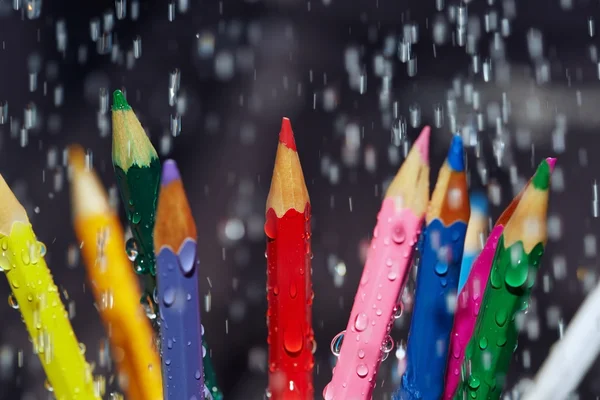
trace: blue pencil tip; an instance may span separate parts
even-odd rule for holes
[[[454,171],[461,172],[464,170],[464,164],[463,143],[461,135],[454,135],[451,143],[447,158],[447,162]]]
[[[176,162],[170,159],[164,162],[162,170],[161,185],[163,186],[167,185],[172,182],[180,179],[180,174]]]
[[[484,193],[480,192],[473,192],[470,197],[470,202],[471,208],[473,212],[477,212],[484,215],[488,214],[489,203],[487,197]]]

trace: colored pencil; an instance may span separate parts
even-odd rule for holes
[[[376,375],[384,354],[383,350],[391,329],[394,314],[397,309],[399,296],[406,282],[412,262],[411,258],[424,218],[429,198],[429,167],[428,152],[430,128],[426,126],[413,146],[403,164],[387,190],[377,220],[367,258],[346,329],[344,333],[344,339],[331,382],[326,387],[323,394],[326,400],[370,400],[376,381]]]
[[[466,232],[470,214],[469,197],[464,166],[464,153],[462,140],[459,135],[455,135],[452,140],[446,161],[441,168],[428,210],[426,219],[427,223],[421,242],[421,253],[416,282],[415,300],[407,345],[407,367],[400,387],[394,398],[405,400],[419,399],[428,400],[439,400],[442,393],[448,346],[454,315],[453,303],[456,296]]]
[[[571,321],[563,337],[553,346],[551,351],[535,378],[533,386],[524,395],[523,400],[565,400],[575,391],[600,352],[600,336],[598,332],[598,321],[600,321],[600,283],[588,296]]]
[[[196,227],[176,163],[169,159],[163,164],[161,188],[158,202],[156,223],[154,234],[154,246],[156,250],[157,270],[157,295],[159,302],[161,343],[164,389],[164,400],[194,399],[201,400],[205,398],[202,338],[198,273],[197,244],[196,240],[197,234]]]
[[[120,90],[116,90],[113,95],[112,117],[113,125],[112,160],[119,190],[133,236],[127,243],[127,251],[130,258],[134,263],[136,272],[144,275],[144,287],[145,295],[142,301],[153,309],[151,315],[155,315],[156,309],[153,299],[153,294],[155,286],[155,258],[153,246],[153,233],[161,170],[160,164],[157,153],[131,107]]]
[[[465,357],[461,370],[461,380],[454,396],[454,400],[460,400],[464,398],[494,400],[499,399],[517,340],[517,331],[514,319],[518,313],[526,309],[531,289],[533,287],[547,238],[546,223],[552,161],[544,160],[537,169],[499,239],[490,274],[489,281],[481,305],[474,332],[465,352]]]
[[[210,354],[210,349],[203,334],[202,338],[203,354],[204,383],[212,397],[212,400],[223,400],[223,395],[220,389],[217,384],[217,380],[216,373],[213,366]],[[210,399],[211,398],[205,395],[206,399]]]
[[[283,117],[271,185],[266,204],[266,212],[265,233],[267,237],[267,291],[268,309],[267,314],[269,353],[269,390],[273,400],[313,400],[313,358],[314,336],[312,325],[312,307],[313,297],[311,273],[310,226],[311,209],[310,201],[298,155],[290,120]]]
[[[123,230],[117,215],[110,207],[107,194],[94,171],[86,166],[84,150],[79,146],[70,146],[68,153],[72,176],[71,181],[71,194],[74,226],[77,238],[81,244],[81,248],[92,290],[102,319],[110,340],[113,354],[122,354],[113,358],[117,366],[124,390],[131,400],[162,400],[160,363],[151,326],[139,303],[140,291],[137,278],[123,249],[124,243]]]
[[[481,251],[487,236],[488,226],[488,201],[486,195],[480,192],[475,192],[470,195],[470,200],[471,212],[466,235],[462,261],[460,269],[460,273],[458,287],[458,293],[460,293],[466,282],[472,267],[473,263]]]
[[[497,244],[506,224],[512,216],[527,186],[527,184],[511,202],[498,219],[489,236],[482,251],[475,261],[464,288],[459,293],[451,338],[443,399],[448,400],[452,399],[460,380],[460,368],[464,359],[465,350],[472,335],[480,308],[482,298],[487,286],[494,256],[497,248]],[[552,172],[556,159],[546,158]]]
[[[26,211],[16,198],[0,174],[0,243],[2,250],[0,257],[0,268],[5,274],[33,344],[34,353],[38,355],[55,397],[60,400],[83,400],[100,399],[101,394],[96,391],[90,367],[87,363],[74,333],[58,289],[44,259],[46,248],[44,244],[38,241],[28,218]]]

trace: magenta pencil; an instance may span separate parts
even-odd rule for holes
[[[384,353],[383,348],[392,325],[399,295],[405,284],[410,268],[413,249],[421,229],[429,198],[429,168],[428,151],[430,131],[429,127],[425,127],[387,191],[378,217],[366,262],[344,335],[344,339],[332,379],[325,389],[323,394],[326,400],[370,400],[376,380],[376,375]]]

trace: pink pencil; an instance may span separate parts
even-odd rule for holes
[[[392,325],[399,295],[405,284],[410,268],[414,247],[421,229],[429,198],[429,164],[428,153],[430,128],[425,126],[407,157],[388,189],[378,216],[366,262],[347,326],[337,364],[333,371],[332,381],[326,387],[323,394],[326,400],[370,400],[376,380],[376,375],[384,353],[383,348]]]
[[[481,303],[487,284],[498,241],[506,224],[511,217],[527,186],[516,196],[498,219],[482,251],[475,261],[464,287],[459,294],[451,337],[448,361],[446,369],[445,387],[442,400],[452,400],[461,378],[461,366],[464,359],[464,353],[473,332]],[[556,159],[547,157],[548,166],[553,170]]]

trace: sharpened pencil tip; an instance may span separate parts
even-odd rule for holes
[[[420,152],[423,160],[427,163],[429,162],[429,148],[430,136],[431,130],[429,126],[425,126],[417,139],[414,144],[415,148],[417,148]]]
[[[164,162],[162,169],[161,186],[165,186],[176,180],[181,179],[179,171],[176,162],[170,159]]]
[[[447,161],[449,165],[454,171],[459,172],[464,171],[464,164],[463,143],[461,135],[454,135],[452,139],[447,157]]]
[[[294,151],[297,151],[295,140],[291,125],[290,119],[286,117],[282,118],[282,123],[279,138],[279,142],[283,144],[290,149]]]
[[[115,90],[113,94],[113,104],[112,109],[113,111],[120,110],[131,110],[131,106],[128,103],[125,97],[125,96],[121,90]]]
[[[533,186],[540,190],[547,190],[550,184],[550,178],[552,171],[552,167],[554,163],[552,163],[547,159],[542,161],[538,167],[532,179]]]
[[[545,159],[548,164],[550,169],[550,172],[553,172],[555,165],[557,159],[552,157],[549,157]]]

